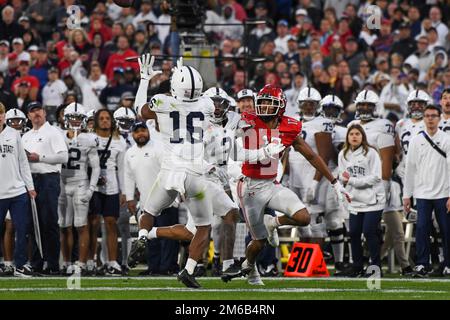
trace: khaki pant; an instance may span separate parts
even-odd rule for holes
[[[381,257],[384,257],[387,253],[393,246],[395,255],[402,269],[410,265],[408,258],[405,251],[405,238],[402,220],[403,216],[402,212],[396,211],[391,212],[383,212],[383,219],[386,224],[387,228],[385,236],[385,240],[381,250]]]

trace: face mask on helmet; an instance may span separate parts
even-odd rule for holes
[[[278,115],[279,115],[279,111],[282,106],[282,102],[278,99],[273,98],[269,97],[257,97],[256,106],[256,114],[259,116],[268,118],[272,118]]]
[[[322,106],[322,113],[324,117],[331,120],[335,122],[342,122],[341,115],[343,112],[342,108],[334,104],[326,104]]]
[[[228,100],[221,97],[213,97],[212,99],[214,103],[215,108],[213,122],[216,123],[221,123],[224,119],[230,107],[230,103]]]
[[[11,118],[7,120],[6,119],[6,124],[10,127],[14,129],[19,131],[23,131],[25,129],[26,121],[25,119],[21,118]]]
[[[408,104],[408,110],[409,116],[413,119],[417,119],[419,120],[423,118],[424,110],[427,104],[427,101],[410,101]]]
[[[83,129],[85,125],[86,116],[81,114],[67,114],[64,116],[65,122],[65,127],[76,131],[79,130]]]
[[[131,130],[131,128],[135,121],[134,119],[125,117],[121,117],[115,119],[121,133],[129,133]]]
[[[376,118],[375,111],[376,113],[376,105],[371,103],[363,102],[357,104],[356,109],[356,113],[355,118],[358,119],[365,121],[372,120]]]
[[[300,115],[303,120],[309,121],[313,119],[317,116],[319,103],[318,101],[308,100],[306,101],[300,101],[299,104],[300,111]]]

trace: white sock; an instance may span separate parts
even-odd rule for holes
[[[156,233],[158,228],[157,227],[153,227],[150,231],[151,232],[148,232],[147,238],[150,239],[156,239],[157,237],[157,233]]]
[[[223,263],[222,271],[224,271],[228,269],[234,262],[234,259],[226,259],[228,260],[224,260]]]
[[[195,268],[197,264],[198,263],[194,260],[190,258],[189,257],[186,263],[185,268],[187,270],[188,274],[192,275],[194,272]]]
[[[148,230],[144,229],[140,229],[138,235],[139,240],[140,238],[145,237],[147,238],[148,236],[148,232],[149,234]]]

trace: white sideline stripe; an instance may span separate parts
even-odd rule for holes
[[[0,292],[16,292],[39,291],[151,291],[196,292],[250,292],[273,293],[313,293],[336,292],[363,292],[386,293],[446,293],[446,291],[434,290],[424,290],[402,289],[381,289],[377,290],[363,289],[337,289],[314,288],[282,288],[278,289],[272,288],[244,289],[194,289],[174,287],[89,287],[77,289],[72,289],[57,287],[41,288],[0,288]]]
[[[367,278],[356,278],[334,277],[318,277],[316,278],[312,277],[308,278],[282,277],[262,277],[263,281],[320,281],[331,282],[335,281],[337,282],[341,281],[364,282],[374,280]],[[104,281],[104,280],[108,281],[113,280],[117,281],[124,280],[152,281],[165,280],[177,280],[176,277],[170,277],[165,276],[161,277],[81,277],[82,280]],[[381,278],[380,282],[410,282],[417,283],[450,282],[450,278]],[[0,281],[12,281],[21,280],[25,281],[34,280],[66,280],[70,277],[60,276],[62,277],[33,277],[29,278],[9,277],[0,277]],[[201,277],[196,279],[200,281],[220,280],[220,277]]]

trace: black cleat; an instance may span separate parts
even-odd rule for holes
[[[220,258],[216,257],[214,259],[213,257],[212,268],[212,276],[217,277],[221,275],[222,273],[221,271]]]
[[[196,280],[194,276],[195,275],[189,275],[186,269],[184,269],[178,274],[177,279],[183,283],[186,287],[191,288],[200,288],[201,286]]]
[[[402,268],[401,273],[401,275],[405,277],[409,277],[413,275],[414,271],[411,266],[406,266],[408,267]]]
[[[128,267],[133,268],[137,266],[138,262],[143,256],[145,252],[146,245],[148,241],[147,237],[142,236],[142,237],[134,241],[132,244],[131,250],[128,259]]]
[[[416,265],[413,272],[412,276],[415,278],[427,278],[430,274],[432,271],[431,269],[426,267],[423,265]]]
[[[207,272],[205,266],[201,265],[202,266],[196,266],[194,272],[193,276],[196,277],[203,277],[207,276]]]
[[[231,267],[224,271],[222,277],[221,275],[221,280],[225,282],[228,282],[235,278],[241,277],[245,277],[246,276],[252,271],[253,267],[248,266],[244,268],[240,269],[236,272],[235,273],[235,268],[231,268],[233,265]]]

